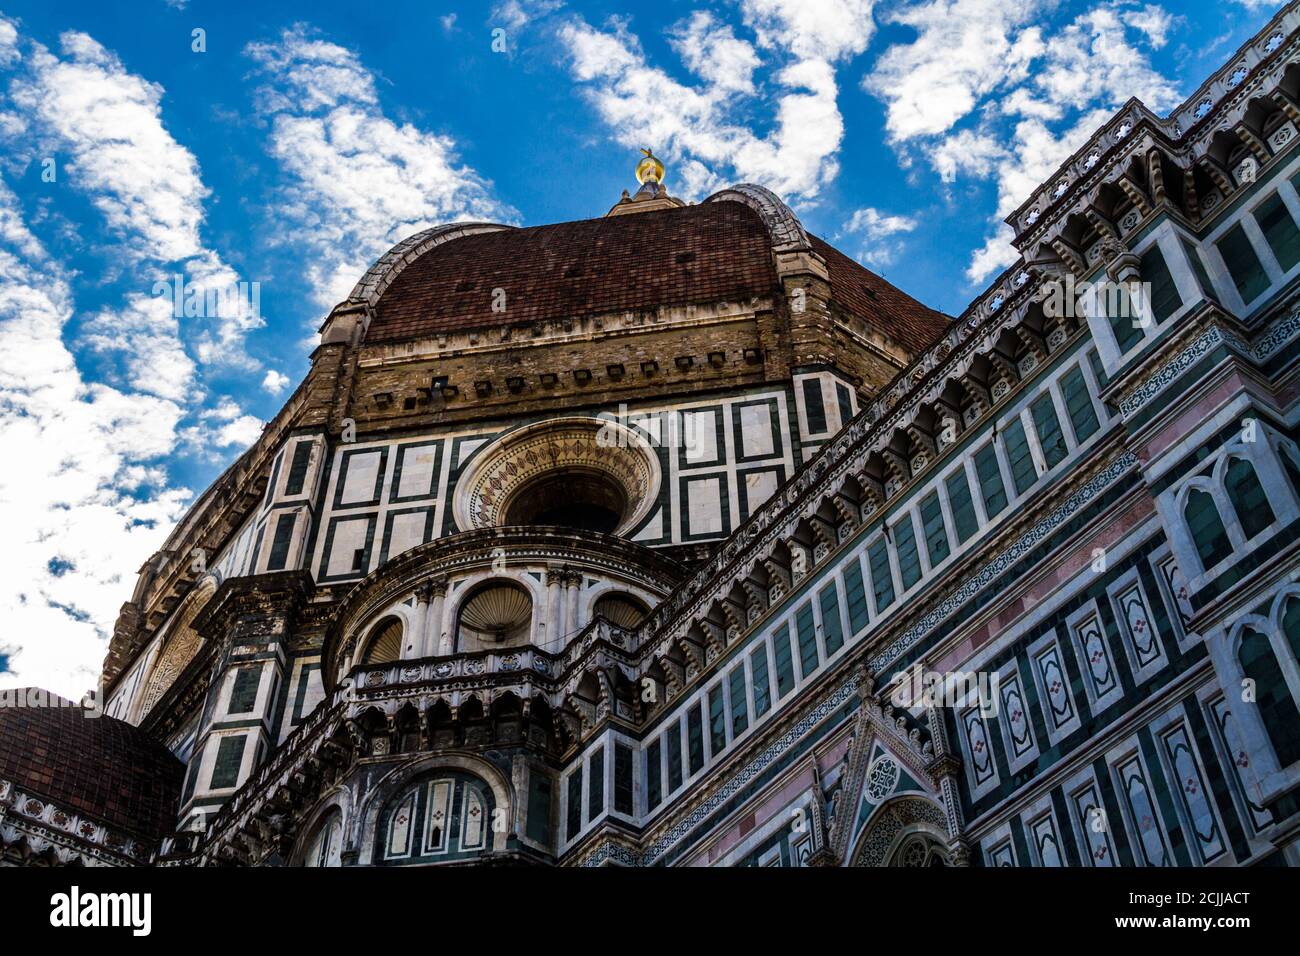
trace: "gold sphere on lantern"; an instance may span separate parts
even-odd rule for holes
[[[638,163],[635,173],[637,181],[643,185],[648,182],[661,183],[663,179],[665,168],[662,162],[652,154],[651,150],[643,148],[641,150],[645,157]]]

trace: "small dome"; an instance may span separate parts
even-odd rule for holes
[[[24,792],[153,842],[175,828],[185,766],[163,745],[134,725],[106,715],[90,713],[80,705],[35,688],[4,692],[25,705],[0,707],[0,776]]]

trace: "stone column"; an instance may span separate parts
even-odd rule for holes
[[[452,652],[444,630],[444,621],[445,597],[449,586],[446,577],[438,576],[428,581],[429,599],[424,628],[422,656],[444,656]]]
[[[565,626],[562,640],[567,640],[575,634],[578,628],[578,615],[580,595],[581,573],[571,570],[566,572],[565,579],[567,586],[567,591],[565,603]]]
[[[551,652],[558,652],[561,642],[561,616],[560,611],[562,570],[549,566],[546,570],[546,605],[544,609],[544,621],[545,633],[543,646]]]
[[[415,606],[409,631],[404,637],[401,656],[403,660],[416,659],[425,656],[426,633],[428,626],[428,607],[431,597],[430,581],[426,581],[415,589]]]

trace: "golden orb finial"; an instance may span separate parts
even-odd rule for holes
[[[650,149],[642,148],[641,151],[645,156],[637,165],[635,173],[637,181],[643,185],[648,182],[661,183],[663,179],[665,168],[662,162],[654,156]]]

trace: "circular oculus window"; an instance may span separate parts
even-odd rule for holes
[[[477,453],[459,480],[453,505],[456,522],[462,530],[507,526],[556,526],[585,531],[627,535],[641,524],[657,500],[661,480],[658,458],[642,433],[613,420],[571,417],[532,424],[503,435]]]

